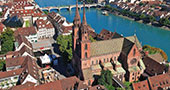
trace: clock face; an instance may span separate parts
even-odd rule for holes
[[[131,64],[135,64],[137,61],[136,57],[135,59],[134,57],[130,62]]]

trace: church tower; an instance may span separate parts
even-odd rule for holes
[[[73,23],[74,24],[73,29],[73,33],[72,37],[73,41],[73,53],[76,49],[77,40],[79,37],[79,29],[81,25],[81,21],[80,16],[78,9],[78,0],[76,3],[76,10],[75,17]]]
[[[86,20],[85,9],[85,3],[82,4],[84,5],[83,12],[83,20],[81,24],[80,31],[80,37],[81,51],[81,59],[88,59],[90,56],[90,42],[88,32],[88,25]]]

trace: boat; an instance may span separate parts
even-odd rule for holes
[[[108,15],[108,12],[107,11],[103,11],[102,14],[104,15]]]

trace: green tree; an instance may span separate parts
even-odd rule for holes
[[[2,51],[0,53],[3,54],[7,53],[9,51],[13,51],[14,47],[14,37],[13,33],[15,33],[9,28],[8,28],[4,31],[6,32],[4,32],[0,35],[0,39],[2,44]]]
[[[89,38],[91,42],[95,42],[96,41],[90,34]]]
[[[161,18],[159,21],[160,24],[164,26],[166,26],[170,24],[170,20],[167,18]]]
[[[0,71],[4,70],[5,62],[5,60],[0,60]]]
[[[109,90],[114,90],[115,89],[112,85],[112,76],[113,76],[110,70],[102,70],[101,73],[100,78],[98,80],[98,84],[103,85]]]
[[[139,18],[142,20],[146,18],[146,15],[145,14],[141,14]]]
[[[57,37],[57,41],[56,39],[58,46],[59,44],[59,49],[63,58],[65,62],[66,63],[70,62],[72,59],[72,36],[70,35],[66,36],[60,35]]]
[[[4,13],[0,12],[0,16],[4,15],[2,14]]]
[[[156,19],[154,16],[149,16],[147,17],[149,21],[150,23],[151,21],[151,23],[157,20]]]

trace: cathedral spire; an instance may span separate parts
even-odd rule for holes
[[[81,22],[80,16],[78,8],[78,0],[76,2],[76,11],[75,15],[74,22],[73,21],[74,25],[78,26],[76,25],[80,26]]]
[[[82,24],[85,25],[87,25],[86,17],[85,10],[85,0],[83,3],[83,8],[84,6],[83,11],[83,20]]]

